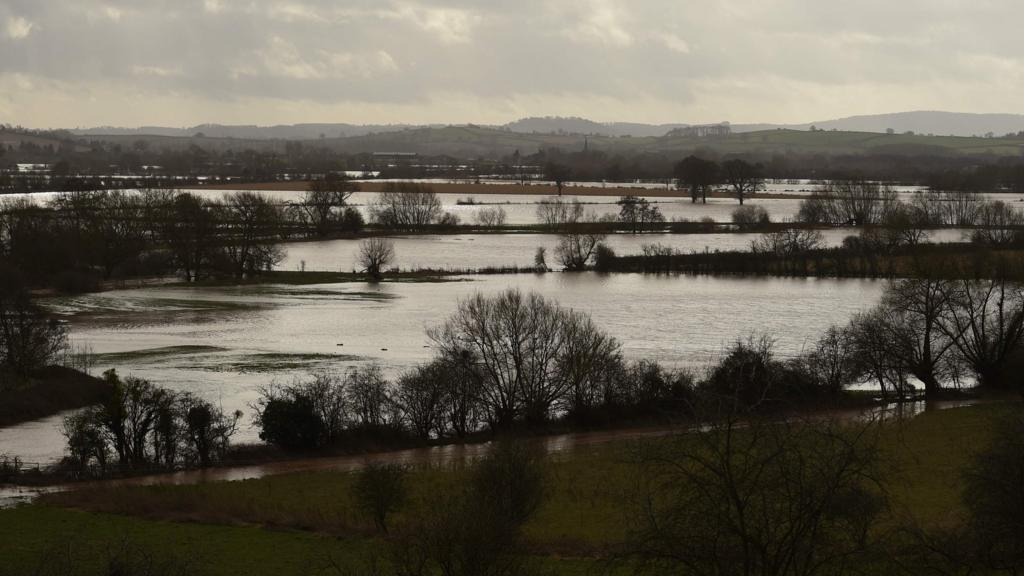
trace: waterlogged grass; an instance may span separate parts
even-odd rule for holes
[[[175,283],[170,286],[183,287],[261,286],[284,285],[299,286],[350,283],[367,283],[369,279],[365,273],[353,272],[309,271],[272,271],[243,280],[231,279],[206,280],[193,283]],[[460,271],[445,272],[441,271],[405,271],[386,273],[380,282],[408,282],[427,283],[461,281],[453,276],[465,273]]]
[[[146,364],[164,361],[171,361],[185,357],[224,352],[228,349],[214,346],[200,345],[179,345],[124,352],[95,354],[94,358],[98,363],[107,364]]]
[[[332,554],[355,562],[384,545],[353,501],[351,473],[322,471],[290,474],[247,481],[186,486],[164,486],[87,490],[45,497],[46,504],[0,512],[0,547],[11,544],[3,532],[24,534],[16,558],[25,561],[44,548],[45,540],[76,527],[97,545],[117,538],[126,529],[145,538],[166,539],[185,551],[192,541],[222,566],[234,564],[235,573],[270,574],[305,573],[297,558],[323,558]],[[544,505],[524,528],[528,549],[539,556],[551,574],[582,574],[598,565],[598,560],[625,537],[628,525],[626,504],[634,493],[635,469],[630,462],[639,445],[634,441],[618,441],[555,455],[545,464],[548,480]],[[959,512],[959,476],[975,451],[986,444],[1000,415],[1022,407],[1014,403],[985,405],[928,412],[906,422],[886,424],[881,434],[882,449],[891,470],[888,487],[892,501],[891,525],[911,516],[927,527],[949,524]],[[410,474],[411,509],[421,505],[446,487],[462,482],[466,471],[461,464],[419,468]],[[406,521],[408,512],[396,515],[392,522],[397,527]],[[47,506],[64,506],[93,513],[56,509]]]
[[[96,363],[105,366],[159,367],[184,367],[212,372],[259,373],[282,371],[329,369],[336,366],[338,362],[353,362],[367,359],[361,356],[342,354],[331,354],[260,352],[253,353],[237,352],[216,346],[196,345],[181,345],[156,348],[125,352],[95,354]]]
[[[281,371],[305,370],[310,371],[333,368],[339,362],[349,362],[366,360],[365,356],[334,354],[297,354],[275,353],[258,353],[260,354],[243,355],[236,358],[220,358],[207,363],[201,363],[193,366],[198,369],[217,372],[246,373],[261,373]]]

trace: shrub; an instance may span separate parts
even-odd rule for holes
[[[770,217],[766,209],[761,206],[747,205],[743,205],[732,211],[732,221],[736,224],[745,227],[765,225],[770,223]]]

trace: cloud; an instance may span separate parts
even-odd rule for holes
[[[36,27],[36,25],[23,17],[9,16],[6,21],[5,30],[7,37],[13,40],[20,40],[28,37]]]
[[[691,50],[690,45],[682,38],[670,32],[664,32],[662,33],[655,34],[655,38],[663,45],[670,50],[680,54],[690,54]]]
[[[624,27],[624,13],[613,0],[589,0],[577,6],[577,19],[570,24],[563,32],[567,37],[580,42],[591,42],[622,47],[632,45],[634,36]]]
[[[474,30],[481,20],[480,16],[468,10],[443,7],[429,7],[406,2],[399,2],[391,9],[382,11],[378,13],[382,18],[409,22],[432,35],[445,44],[465,44],[471,41]]]
[[[926,108],[978,111],[1024,112],[1024,61],[1015,30],[1024,12],[1020,0],[861,0],[845,3],[798,0],[349,0],[72,0],[62,1],[8,0],[0,3],[0,93],[9,120],[31,126],[144,123],[177,125],[230,120],[261,124],[294,121],[409,122],[505,122],[521,115],[574,115],[597,119],[672,122],[810,122],[836,116]],[[17,83],[31,83],[32,90],[19,89]],[[134,107],[151,100],[161,105]]]

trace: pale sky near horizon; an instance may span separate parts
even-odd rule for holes
[[[1024,7],[1018,0],[75,0],[0,0],[0,122],[36,127],[136,126],[141,125],[188,126],[207,122],[268,125],[309,122],[390,123],[502,123],[526,116],[581,116],[600,121],[800,123],[854,115],[917,110],[1024,113],[1024,46],[1018,34]]]

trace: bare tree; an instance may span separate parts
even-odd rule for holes
[[[764,168],[759,164],[755,165],[740,159],[732,159],[722,163],[722,175],[724,182],[731,187],[738,200],[742,206],[746,197],[764,189],[765,183],[762,173]]]
[[[645,198],[633,196],[624,196],[619,199],[617,203],[620,207],[619,221],[630,225],[632,233],[644,232],[648,227],[656,223],[664,221],[664,217],[658,207],[652,204]]]
[[[497,226],[502,226],[506,223],[507,215],[504,208],[500,207],[484,208],[478,211],[476,215],[477,222],[482,226],[492,227]]]
[[[718,181],[720,173],[718,164],[711,160],[706,160],[692,155],[685,158],[675,165],[674,169],[678,188],[689,190],[693,204],[699,199],[706,204],[708,194]]]
[[[545,164],[544,169],[545,177],[554,183],[556,187],[558,196],[561,197],[565,183],[571,176],[571,171],[570,167],[556,161],[550,161]]]
[[[598,247],[606,237],[604,233],[588,232],[562,234],[559,238],[559,243],[555,250],[556,256],[561,264],[569,271],[580,271],[585,269],[595,254]]]
[[[1012,361],[1024,350],[1024,288],[1019,283],[1011,282],[1002,277],[984,280],[961,280],[944,284],[942,288],[948,291],[947,298],[948,305],[939,322],[939,328],[955,345],[959,358],[969,366],[976,376],[979,386],[1004,387],[1014,382],[1013,374],[1008,372]]]
[[[821,248],[824,244],[824,239],[820,231],[800,228],[788,228],[780,231],[765,234],[751,243],[751,250],[756,253],[769,254],[780,256],[793,256]]]
[[[65,327],[32,302],[28,294],[16,279],[14,273],[0,268],[0,390],[13,381],[24,379],[35,370],[51,365],[67,344]]]
[[[431,329],[427,334],[446,358],[456,358],[466,355],[474,360],[481,379],[478,397],[480,407],[492,428],[507,425],[521,417],[530,422],[543,421],[550,416],[552,408],[565,397],[566,392],[573,384],[594,375],[589,372],[607,365],[593,358],[584,360],[575,356],[586,347],[573,339],[579,338],[593,342],[593,331],[573,327],[588,326],[579,313],[563,309],[537,294],[525,295],[516,290],[508,290],[491,299],[479,294],[461,302],[455,314],[442,326]],[[617,351],[617,344],[601,348],[604,352]]]
[[[536,211],[537,217],[540,223],[553,230],[559,230],[569,225],[576,224],[584,219],[584,205],[577,199],[568,202],[559,197],[550,197],[539,201]]]
[[[713,574],[807,575],[843,573],[871,548],[873,532],[885,503],[880,476],[880,456],[874,426],[841,428],[830,423],[769,423],[728,419],[711,423],[705,431],[647,445],[637,452],[637,482],[626,553],[641,574]]]
[[[317,236],[323,237],[329,234],[332,228],[337,227],[342,218],[348,200],[354,192],[358,190],[358,186],[343,175],[329,173],[323,178],[311,181],[302,201],[298,206],[303,216]]]
[[[283,259],[284,253],[278,245],[281,230],[282,216],[280,209],[265,195],[249,192],[240,192],[226,197],[222,213],[226,224],[224,248],[228,259],[232,266],[235,277],[240,278],[269,270]]]
[[[407,470],[402,466],[395,464],[370,464],[356,474],[353,488],[358,506],[372,518],[377,529],[384,534],[388,533],[388,517],[399,509],[406,501],[408,496],[405,481]]]
[[[380,237],[374,237],[360,242],[358,261],[365,271],[373,280],[378,281],[382,278],[382,273],[385,267],[392,263],[395,257],[395,252],[393,242],[386,238]]]
[[[971,240],[976,243],[997,246],[1004,246],[1019,242],[1024,235],[1024,214],[1009,204],[997,200],[983,204],[978,211],[977,223],[979,227],[971,232]]]
[[[925,386],[925,394],[930,397],[940,392],[944,382],[956,376],[956,368],[952,352],[958,336],[947,334],[943,329],[942,321],[949,309],[951,294],[948,280],[928,278],[901,280],[890,285],[883,296],[880,309],[884,321],[879,324],[882,336],[889,340],[888,353]]]
[[[419,229],[434,223],[440,219],[442,214],[442,205],[433,188],[428,185],[410,182],[388,182],[383,190],[371,204],[370,209],[375,220],[382,226],[398,229]]]
[[[436,360],[428,364],[419,366],[404,374],[398,379],[394,395],[394,399],[402,411],[404,421],[419,438],[426,440],[431,438],[432,434],[442,436],[446,429],[445,406],[445,396],[447,391],[446,380],[450,377],[448,365],[441,360]]]

